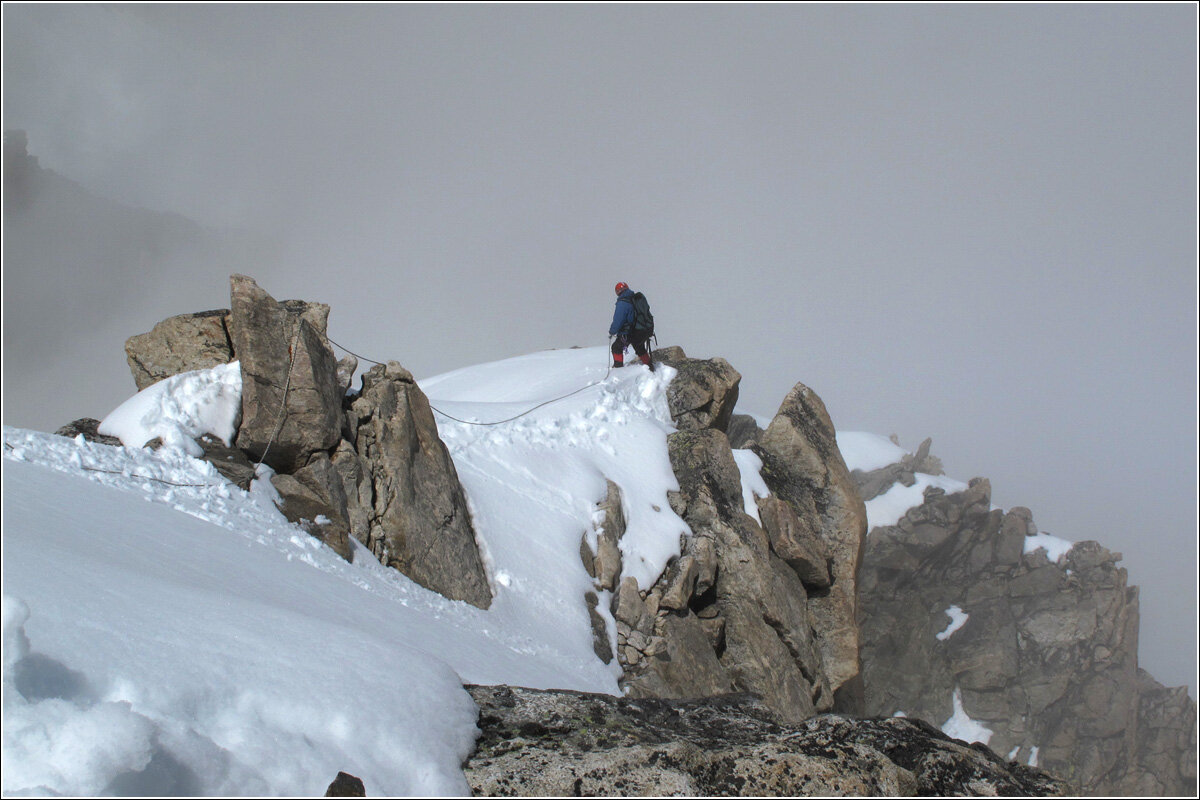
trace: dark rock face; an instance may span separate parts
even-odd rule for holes
[[[228,480],[243,490],[248,490],[256,475],[255,466],[243,452],[234,447],[229,447],[219,439],[209,434],[204,434],[196,440],[204,452],[201,458],[212,463],[215,469]]]
[[[993,732],[988,745],[1023,762],[1031,761],[1068,782],[1073,791],[1090,795],[1195,794],[1196,706],[1181,690],[1164,690],[1137,669],[1138,600],[1136,588],[1128,587],[1119,557],[1094,542],[1078,542],[1060,562],[1049,561],[1043,548],[1025,553],[1026,541],[1038,532],[1028,509],[992,510],[989,482],[975,478],[967,490],[953,495],[927,488],[924,502],[893,527],[874,528],[868,536],[859,577],[863,674],[867,715],[887,716],[900,711],[940,726],[952,717],[956,694],[966,715]],[[952,606],[968,616],[961,629],[949,633]]]
[[[363,376],[362,392],[352,405],[356,434],[355,449],[365,473],[371,476],[371,503],[367,515],[368,530],[354,532],[384,564],[393,566],[419,583],[452,599],[463,600],[484,609],[491,604],[491,592],[477,547],[465,497],[450,455],[440,438],[429,402],[408,371],[393,361],[385,366],[377,365]]]
[[[761,437],[762,431],[752,416],[734,413],[731,417],[727,434],[732,447],[736,449],[748,448],[757,443]]]
[[[988,749],[952,740],[923,722],[908,719],[854,720],[830,715],[814,717],[794,726],[782,724],[752,696],[735,694],[698,700],[633,699],[564,691],[542,691],[503,686],[468,686],[480,710],[481,738],[463,769],[474,795],[493,796],[807,796],[853,795],[862,796],[1044,796],[1065,794],[1065,786],[1042,772],[1002,761]]]
[[[115,437],[99,433],[98,428],[100,421],[93,418],[85,417],[64,425],[55,431],[56,435],[72,438],[82,435],[85,441],[119,447],[123,445],[121,440]]]
[[[335,779],[328,787],[324,796],[329,797],[366,797],[365,787],[362,780],[357,777],[344,772],[339,772]]]
[[[234,360],[233,348],[228,329],[230,312],[226,309],[174,316],[158,323],[150,332],[133,336],[126,341],[125,348],[127,360],[139,391],[159,381],[180,373],[209,368]]]
[[[236,445],[256,460],[262,460],[278,472],[291,473],[304,466],[312,453],[332,450],[341,437],[342,407],[337,361],[324,339],[329,306],[296,301],[280,304],[247,276],[231,276],[230,338],[243,375],[242,418]]]

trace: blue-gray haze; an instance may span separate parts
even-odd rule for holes
[[[4,262],[4,423],[47,430],[80,416],[102,416],[132,392],[122,341],[172,314],[227,306],[227,275],[245,271],[276,296],[330,302],[332,337],[371,359],[396,358],[420,376],[551,347],[605,344],[615,282],[623,279],[652,298],[663,344],[680,344],[694,357],[724,356],[743,373],[741,409],[769,416],[797,380],[819,392],[839,429],[894,433],[911,449],[929,435],[952,477],[990,476],[998,506],[1030,506],[1041,529],[1070,540],[1095,539],[1124,554],[1132,583],[1142,586],[1142,664],[1167,685],[1196,684],[1196,263],[1196,6],[1192,5],[834,5],[602,6],[444,5],[4,5],[4,128],[24,130],[38,163],[101,199],[193,219],[223,244],[219,256],[198,257],[173,239],[122,249],[91,212],[58,218],[51,208],[14,234]]]

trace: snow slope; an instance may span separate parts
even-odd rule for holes
[[[4,430],[3,790],[5,794],[319,794],[340,769],[362,777],[371,794],[448,795],[468,792],[459,766],[474,744],[476,711],[461,683],[502,683],[616,693],[616,672],[594,656],[584,594],[592,585],[579,560],[580,537],[595,537],[596,505],[611,479],[622,487],[629,530],[623,542],[628,574],[648,586],[690,532],[666,502],[666,491],[677,488],[665,449],[671,427],[663,392],[673,373],[632,367],[608,373],[605,348],[536,354],[421,381],[436,408],[463,419],[494,421],[570,393],[512,422],[485,428],[438,418],[466,490],[496,597],[489,611],[446,599],[381,566],[361,547],[350,564],[287,522],[272,504],[270,485],[260,479],[247,494],[180,449],[117,448],[11,428]],[[171,400],[143,398],[128,407],[152,409],[156,424],[187,430],[202,423],[186,418],[196,407],[220,421],[212,406],[230,401],[228,376],[196,374],[176,383]],[[125,406],[119,415],[137,439],[149,425]],[[199,405],[183,386],[210,392]]]
[[[609,370],[606,348],[546,351],[421,380],[464,486],[496,599],[487,611],[441,597],[380,564],[358,544],[351,564],[287,522],[275,507],[267,469],[246,493],[188,454],[190,437],[206,430],[228,440],[240,401],[240,376],[230,364],[156,384],[110,413],[103,425],[128,445],[112,447],[6,427],[3,465],[3,793],[7,796],[59,794],[318,795],[340,769],[361,777],[372,795],[460,795],[468,791],[459,766],[474,745],[476,710],[461,683],[496,683],[617,693],[618,667],[595,658],[584,594],[593,587],[578,557],[581,537],[593,544],[605,521],[596,508],[611,480],[622,489],[624,575],[649,588],[690,532],[666,501],[676,488],[665,439],[673,429],[664,394],[672,368]],[[838,433],[849,466],[871,469],[899,460],[905,451],[880,436]],[[747,512],[766,491],[754,453],[738,451]],[[918,503],[927,475],[915,489],[868,507],[873,525]],[[136,446],[161,435],[168,445],[154,452]]]

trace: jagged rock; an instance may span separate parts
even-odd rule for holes
[[[920,721],[904,719],[853,720],[826,714],[795,725],[782,725],[754,698],[746,694],[677,701],[625,698],[565,691],[542,691],[503,686],[467,686],[480,709],[481,737],[463,769],[473,794],[487,796],[980,796],[1048,796],[1065,794],[1064,785],[1044,773],[1013,763],[1007,764],[989,750],[955,741]]]
[[[347,500],[341,476],[326,453],[317,453],[304,467],[292,474],[276,474],[271,479],[282,500],[281,510],[290,521],[297,523],[309,533],[324,542],[346,559],[351,560],[351,550],[349,538],[350,528],[347,510]]]
[[[743,449],[757,443],[762,432],[754,418],[750,415],[732,414],[727,434],[731,445],[735,449]]]
[[[278,472],[291,473],[304,466],[313,453],[332,450],[341,438],[342,400],[337,373],[337,363],[324,338],[329,306],[298,301],[277,302],[248,276],[231,275],[231,313],[228,326],[234,352],[240,362],[243,379],[242,398],[242,418],[236,444],[256,460],[261,459]]]
[[[1138,736],[1135,753],[1137,768],[1129,770],[1120,793],[1130,796],[1160,796],[1197,794],[1197,710],[1195,702],[1189,698],[1185,687],[1167,688],[1139,668],[1138,673]]]
[[[701,622],[693,613],[664,614],[655,625],[653,639],[644,643],[640,654],[650,657],[639,663],[639,680],[627,682],[629,697],[677,698],[710,696],[732,692],[735,688],[731,675],[718,658]]]
[[[1136,663],[1138,613],[1137,590],[1126,586],[1126,572],[1115,564],[1120,557],[1094,542],[1079,542],[1058,562],[1049,561],[1044,550],[1024,553],[1026,538],[1037,531],[1028,509],[992,510],[989,481],[976,478],[965,491],[950,495],[935,489],[896,526],[876,528],[869,534],[859,575],[863,674],[867,715],[889,715],[899,711],[941,726],[953,715],[956,691],[965,714],[991,731],[990,746],[1024,760],[1036,756],[1038,765],[1068,782],[1074,792],[1090,795],[1195,794],[1195,705],[1180,691],[1169,711],[1151,722],[1157,690],[1138,675]],[[952,605],[968,616],[961,629],[948,633]]]
[[[858,712],[859,641],[857,621],[857,575],[866,528],[865,506],[838,449],[833,424],[820,398],[804,384],[797,384],[789,393],[754,450],[763,460],[762,476],[773,494],[789,503],[808,539],[822,543],[830,561],[831,584],[827,592],[814,594],[809,598],[808,609],[824,665],[824,675],[839,696],[839,711]]]
[[[324,796],[329,797],[367,797],[363,781],[359,778],[344,772],[340,772],[329,786]]]
[[[81,418],[67,424],[56,430],[54,434],[74,439],[81,435],[89,442],[119,447],[124,446],[119,438],[99,433],[98,428],[100,421],[93,418]]]
[[[180,373],[209,368],[234,360],[232,343],[228,329],[230,310],[220,309],[171,317],[156,324],[150,332],[130,337],[125,344],[126,357],[139,392],[156,382]]]
[[[686,358],[680,348],[672,347],[654,351],[654,361],[665,363],[678,371],[666,391],[671,417],[680,431],[690,431],[713,428],[727,432],[739,392],[740,375],[728,362],[721,358],[706,360]]]
[[[363,377],[361,395],[351,404],[358,421],[356,450],[372,479],[367,540],[382,562],[396,568],[420,584],[445,596],[487,609],[491,602],[491,592],[478,550],[464,494],[450,455],[440,438],[428,400],[408,371],[395,362],[373,367]]]
[[[631,579],[622,583],[614,611],[619,623],[645,631],[650,604],[657,599],[650,639],[657,644],[659,656],[627,663],[622,685],[631,696],[688,697],[735,689],[755,693],[782,718],[795,721],[832,707],[833,698],[812,635],[804,587],[794,572],[770,551],[766,533],[743,509],[740,476],[725,434],[713,429],[690,432],[679,431],[668,437],[668,450],[684,501],[683,516],[693,532],[682,553],[642,600]]]
[[[737,513],[744,513],[741,476],[726,436],[718,430],[709,429],[692,432],[679,431],[668,436],[668,452],[673,469],[686,502],[686,513],[694,513],[699,510],[697,504],[699,500],[722,518],[729,519]]]

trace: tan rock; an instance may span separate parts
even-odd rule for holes
[[[857,615],[857,576],[866,529],[865,507],[837,446],[835,429],[821,399],[808,387],[798,383],[788,394],[775,417],[760,438],[759,453],[764,462],[763,476],[773,494],[788,502],[801,521],[819,531],[819,539],[830,559],[832,585],[827,593],[810,597],[809,612],[824,662],[824,673],[835,690],[854,681],[860,673]],[[846,711],[856,711],[853,699]]]
[[[357,453],[368,468],[372,481],[369,540],[381,543],[382,560],[424,586],[449,597],[486,609],[491,603],[491,592],[477,545],[465,497],[450,455],[442,442],[427,399],[408,371],[395,362],[373,367],[364,375],[362,393],[351,406],[358,419]]]
[[[171,317],[156,324],[150,332],[131,337],[126,341],[125,348],[128,363],[139,391],[159,381],[180,373],[209,368],[235,360],[227,326],[230,314],[229,310],[216,310]]]
[[[304,466],[313,453],[332,450],[341,438],[342,420],[342,401],[337,372],[337,362],[323,337],[329,306],[291,301],[279,303],[247,276],[231,276],[230,338],[242,372],[242,417],[236,445],[257,460],[261,459],[278,472],[291,473]]]

